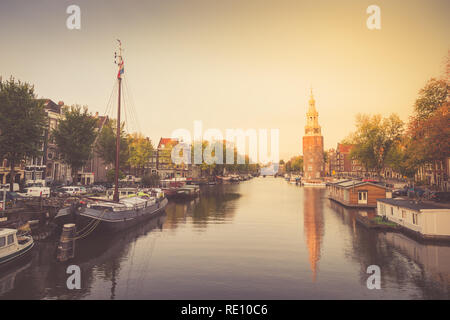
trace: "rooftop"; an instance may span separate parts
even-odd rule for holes
[[[334,182],[330,182],[329,184],[344,188],[347,188],[359,186],[368,184],[382,188],[385,188],[385,186],[383,185],[368,181],[353,180],[349,179],[344,179],[346,180],[341,180]]]
[[[440,204],[427,201],[423,202],[417,202],[413,200],[409,199],[392,199],[388,198],[390,199],[377,199],[377,201],[397,206],[407,208],[412,210],[419,211],[425,209],[436,209],[447,210],[450,214],[450,204]]]
[[[4,236],[16,233],[16,229],[0,228],[0,236]]]

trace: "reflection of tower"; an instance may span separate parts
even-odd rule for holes
[[[321,128],[318,122],[318,113],[315,106],[315,102],[311,89],[311,96],[309,102],[309,106],[307,114],[307,122],[305,128],[305,134],[303,137],[304,177],[307,179],[314,179],[322,177],[324,174],[323,143],[323,137],[321,133]]]
[[[309,254],[309,261],[313,273],[312,277],[314,282],[316,278],[321,251],[321,244],[324,233],[324,225],[322,209],[321,196],[323,189],[304,188],[304,231]]]

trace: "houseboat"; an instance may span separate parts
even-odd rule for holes
[[[388,193],[386,187],[380,184],[372,183],[374,182],[351,180],[340,180],[342,181],[331,182],[327,184],[328,194],[329,199],[336,201],[346,206],[353,207],[368,207],[375,208],[377,205],[377,199],[386,198]]]
[[[424,239],[433,239],[450,241],[450,205],[441,204],[437,204],[430,202],[418,202],[414,200],[406,199],[377,199],[377,215],[381,216],[390,221],[394,222],[400,226],[405,233]]]
[[[34,242],[32,236],[23,236],[17,235],[17,229],[0,228],[0,268],[9,265],[28,254],[34,246]]]

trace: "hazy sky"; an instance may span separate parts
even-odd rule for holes
[[[193,120],[202,120],[204,128],[256,128],[280,128],[280,156],[285,159],[300,154],[310,87],[313,87],[326,148],[332,147],[354,129],[354,119],[357,112],[389,114],[394,111],[407,121],[418,91],[430,77],[439,77],[443,71],[443,63],[450,46],[450,0],[413,1],[393,0],[292,1],[236,0],[71,1],[55,0],[40,1],[0,0],[0,75],[5,78],[11,75],[21,80],[33,83],[39,96],[66,103],[88,105],[92,112],[104,113],[113,87],[117,70],[113,60],[117,37],[123,41],[127,83],[132,95],[141,131],[157,143],[160,136],[169,136],[175,128],[193,129]],[[366,28],[366,8],[372,4],[380,5],[382,29],[371,31]],[[66,25],[66,8],[72,4],[81,6],[81,30],[67,30]]]

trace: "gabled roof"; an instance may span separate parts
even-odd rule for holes
[[[346,189],[359,186],[368,185],[372,185],[379,188],[386,189],[386,187],[382,185],[371,182],[365,181],[345,180],[341,181],[340,181],[333,183],[332,184],[338,187],[340,187]]]
[[[158,145],[158,148],[161,148],[163,144],[165,146],[170,145],[174,145],[178,144],[178,139],[166,138],[161,138]]]
[[[342,144],[338,143],[338,146],[337,151],[340,153],[350,153],[352,149],[355,146],[351,144]]]

